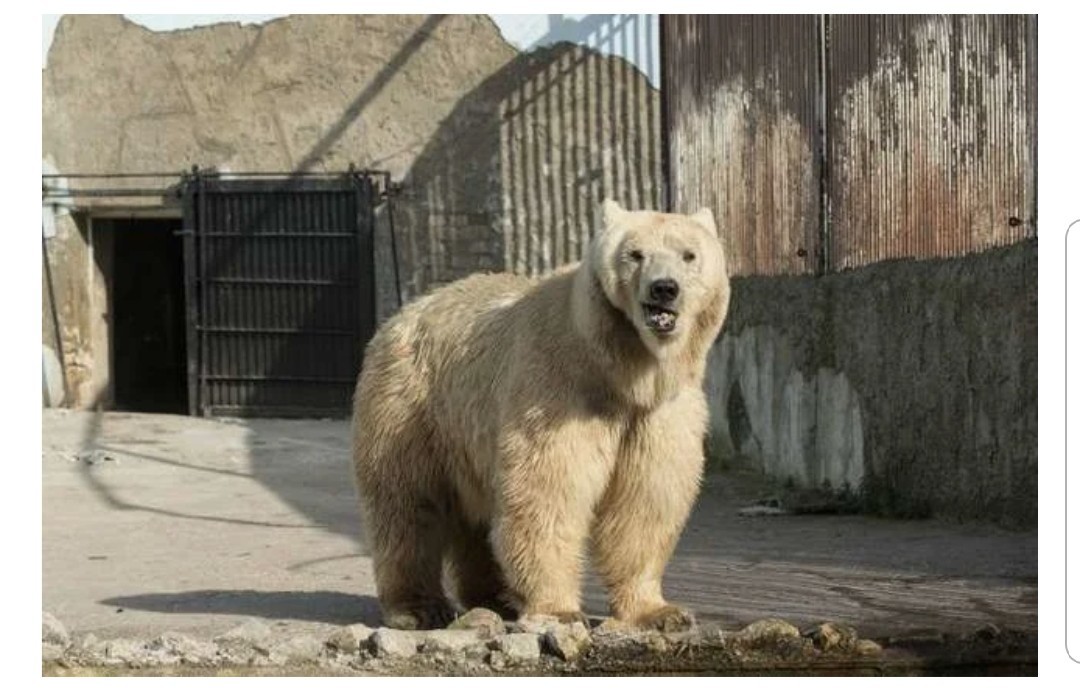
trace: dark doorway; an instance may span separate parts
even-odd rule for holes
[[[114,247],[111,288],[114,402],[117,410],[186,414],[188,410],[186,367],[183,254],[181,237],[175,233],[181,228],[181,219],[133,219],[111,221]]]

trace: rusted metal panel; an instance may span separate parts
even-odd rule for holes
[[[668,138],[671,209],[688,213],[703,206],[712,207],[728,250],[730,271],[736,275],[763,274],[803,274],[817,272],[821,261],[821,111],[819,17],[815,15],[761,16],[664,15],[661,29],[663,41],[662,77]]]
[[[1030,16],[903,16],[832,16],[828,18],[827,129],[831,215],[829,227],[830,268],[838,270],[887,259],[956,256],[1017,241],[1035,234],[1035,18]]]

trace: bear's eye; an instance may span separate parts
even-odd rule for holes
[[[688,250],[683,252],[683,260],[688,263],[693,262],[696,258],[696,254],[693,252]]]
[[[643,253],[639,250],[635,249],[629,252],[629,258],[635,262],[639,262],[643,261],[644,257]]]

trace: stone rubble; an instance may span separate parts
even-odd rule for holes
[[[547,629],[543,635],[543,649],[564,661],[574,661],[592,646],[591,636],[585,625],[579,622],[568,625],[562,624],[553,626]]]
[[[384,628],[380,628],[375,631],[371,639],[375,655],[381,658],[409,658],[417,654],[419,642],[414,632]]]
[[[362,624],[356,624],[342,627],[333,633],[327,640],[327,646],[344,654],[355,654],[368,647],[371,638],[375,630]]]
[[[691,633],[672,634],[639,630],[611,618],[590,629],[578,621],[567,625],[553,618],[531,618],[521,621],[495,623],[490,612],[461,617],[459,627],[428,631],[404,631],[381,627],[376,629],[360,624],[340,627],[319,638],[311,634],[284,636],[262,620],[250,619],[208,641],[171,631],[145,641],[123,638],[102,640],[92,634],[72,636],[54,616],[43,613],[42,661],[47,668],[125,668],[138,670],[154,667],[231,668],[235,667],[318,668],[347,673],[380,673],[513,674],[528,670],[541,673],[571,673],[590,664],[618,664],[618,660],[669,660],[698,651],[719,652],[735,663],[775,652],[789,659],[792,650],[809,661],[847,655],[847,659],[873,658],[885,654],[881,644],[860,638],[853,627],[829,621],[801,630],[780,619],[762,619],[730,634],[710,626]],[[998,631],[980,630],[975,638],[982,641]]]
[[[507,660],[518,661],[534,661],[539,659],[541,654],[541,648],[538,637],[534,634],[522,633],[509,633],[497,637],[492,643],[495,651],[502,653]]]

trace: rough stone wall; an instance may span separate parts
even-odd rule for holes
[[[440,284],[480,270],[512,270],[536,276],[577,257],[596,225],[595,205],[608,195],[631,207],[661,206],[659,94],[630,63],[566,44],[523,55],[507,44],[487,16],[360,15],[356,16],[294,15],[257,26],[226,24],[156,34],[118,16],[65,16],[58,26],[43,77],[43,156],[60,173],[180,172],[196,165],[227,171],[341,170],[350,165],[387,170],[405,186],[394,207],[403,297],[408,300]],[[48,241],[57,283],[68,285],[57,293],[73,361],[94,361],[83,294],[95,290],[85,284],[85,234],[67,234]],[[397,308],[388,216],[380,212],[376,236],[376,281],[381,319]],[[50,318],[43,304],[43,331]],[[80,394],[75,405],[90,403]]]
[[[92,405],[97,396],[93,383],[94,367],[91,316],[93,312],[93,294],[91,276],[94,267],[87,238],[85,219],[68,214],[58,218],[56,222],[56,235],[46,241],[47,251],[42,258],[42,344],[47,348],[46,357],[55,356],[64,367],[63,375],[66,379],[66,399],[68,403],[84,407]],[[50,290],[49,277],[53,281]]]
[[[708,387],[712,404],[711,437],[713,453],[722,457],[739,457],[765,472],[814,486],[828,480],[834,489],[846,482],[863,491],[868,508],[890,515],[989,519],[1011,526],[1037,526],[1037,246],[1034,240],[957,259],[885,262],[825,277],[736,278],[728,323],[712,353]]]

